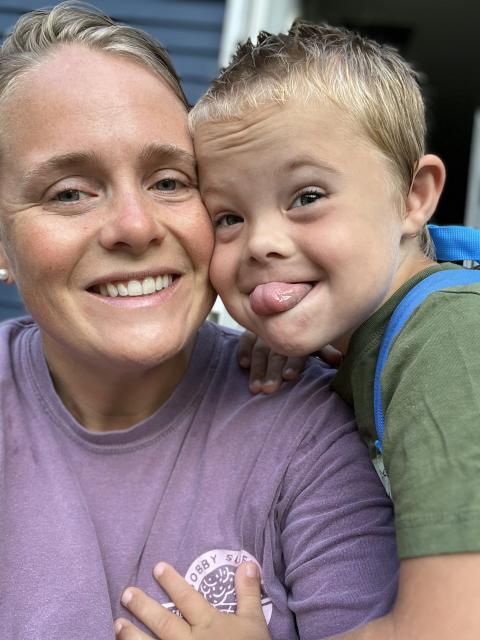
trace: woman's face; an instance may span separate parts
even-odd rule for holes
[[[211,307],[215,296],[208,282],[208,267],[213,245],[211,225],[197,191],[192,142],[187,129],[185,108],[163,81],[135,62],[75,46],[64,46],[23,77],[0,107],[0,224],[2,246],[1,265],[9,267],[28,308],[42,329],[47,360],[77,359],[125,368],[152,367],[183,352]]]

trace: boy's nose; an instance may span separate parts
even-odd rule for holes
[[[278,216],[273,217],[269,216],[265,216],[264,220],[259,220],[252,226],[247,244],[248,256],[250,261],[259,262],[267,262],[273,259],[279,259],[291,257],[295,250],[293,241],[288,232],[288,225]]]
[[[122,249],[136,255],[142,255],[151,244],[161,243],[165,236],[165,230],[161,220],[160,204],[152,203],[148,197],[144,198],[140,195],[130,193],[116,198],[111,204],[112,209],[109,213],[106,224],[102,228],[100,234],[100,242],[104,248],[109,250]]]

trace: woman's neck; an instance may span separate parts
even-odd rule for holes
[[[100,363],[84,362],[80,359],[59,358],[44,345],[49,368],[56,391],[67,409],[83,427],[91,431],[103,432],[127,429],[152,415],[171,395],[184,376],[189,363],[194,343],[193,339],[182,351],[173,358],[153,367],[123,367],[117,363],[105,366],[104,362]]]

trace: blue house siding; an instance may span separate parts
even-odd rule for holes
[[[169,52],[182,80],[187,96],[192,103],[198,99],[217,72],[217,64],[225,5],[224,0],[137,0],[133,2],[126,0],[94,0],[92,3],[116,20],[137,26],[149,32],[161,41]],[[23,0],[19,2],[0,0],[0,37],[4,36],[22,13],[51,4],[41,0]]]
[[[14,286],[0,285],[0,321],[13,317],[25,314],[25,310],[17,290]]]
[[[116,20],[144,29],[161,41],[168,51],[180,76],[187,98],[193,104],[204,91],[217,72],[218,66],[217,62],[224,16],[225,4],[223,0],[90,0],[93,4]],[[31,10],[55,4],[46,0],[23,0],[19,2],[12,0],[0,0],[0,41],[6,35],[21,14]],[[17,291],[13,287],[0,284],[0,320],[25,313]]]

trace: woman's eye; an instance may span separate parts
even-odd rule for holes
[[[215,227],[228,227],[233,225],[242,223],[243,219],[239,216],[234,214],[225,214],[215,220]]]
[[[303,192],[296,197],[292,203],[291,208],[296,208],[306,206],[312,204],[326,195],[323,192],[315,190],[308,190]]]
[[[168,191],[172,192],[177,190],[184,186],[179,180],[171,178],[165,178],[156,182],[154,186],[157,189],[161,191]]]
[[[66,189],[59,192],[55,195],[53,199],[59,202],[66,203],[77,202],[87,195],[78,189]]]

